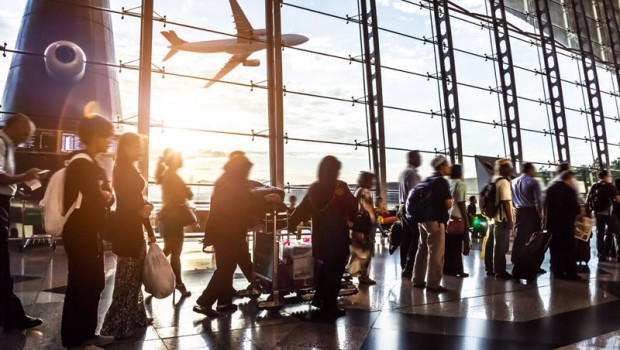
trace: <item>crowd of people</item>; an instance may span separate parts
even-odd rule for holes
[[[461,257],[470,253],[470,227],[477,212],[475,196],[469,196],[461,164],[452,165],[442,154],[431,159],[432,175],[424,179],[417,173],[423,159],[418,151],[407,153],[407,166],[399,178],[399,208],[396,216],[387,209],[383,197],[373,199],[374,173],[361,172],[354,193],[339,177],[342,163],[333,156],[325,156],[319,164],[317,178],[299,204],[294,196],[290,197],[288,232],[298,232],[298,224],[312,220],[312,252],[315,262],[315,292],[311,303],[325,316],[336,317],[344,314],[337,302],[343,274],[347,271],[362,284],[375,284],[370,271],[377,229],[398,219],[403,230],[400,245],[401,275],[415,286],[435,293],[449,290],[442,284],[444,275],[468,277]],[[154,207],[142,194],[147,182],[135,164],[144,156],[144,139],[136,133],[124,133],[118,140],[111,184],[96,160],[98,155],[108,151],[114,128],[106,118],[95,116],[82,119],[78,133],[84,149],[70,156],[64,188],[64,210],[68,215],[62,234],[68,265],[67,289],[63,309],[61,331],[62,345],[68,348],[97,349],[116,340],[132,336],[135,329],[151,324],[154,320],[146,315],[142,290],[142,281],[147,243],[154,244],[156,240],[150,220]],[[545,229],[551,252],[551,269],[554,278],[577,280],[574,225],[591,210],[596,218],[596,246],[600,260],[620,257],[615,238],[620,234],[620,178],[613,183],[611,173],[603,169],[585,200],[580,196],[574,175],[564,163],[558,167],[556,176],[543,191],[536,177],[536,168],[530,163],[523,164],[521,175],[511,180],[513,169],[510,159],[500,159],[495,164],[495,172],[480,197],[481,208],[492,224],[486,235],[484,263],[487,276],[505,280],[514,278],[531,280],[544,271],[533,260],[528,242]],[[253,165],[242,151],[231,153],[214,187],[209,218],[205,225],[204,247],[213,246],[218,267],[197,301],[193,311],[212,317],[238,310],[232,301],[237,292],[233,287],[234,270],[239,266],[252,286],[252,262],[246,237],[256,218],[264,214],[273,203],[281,203],[283,199],[280,193],[253,192],[249,176]],[[8,246],[10,200],[15,195],[16,184],[45,177],[46,173],[34,168],[20,174],[15,173],[15,147],[28,139],[36,127],[26,115],[18,114],[8,118],[0,135],[0,320],[5,329],[26,329],[40,325],[43,321],[26,315],[20,301],[13,293]],[[160,160],[154,177],[162,189],[162,209],[157,213],[164,249],[176,278],[175,287],[183,298],[192,295],[182,281],[181,259],[187,203],[194,196],[177,172],[184,164],[180,153],[167,148]],[[106,313],[100,334],[96,334],[100,296],[105,286],[102,238],[111,242],[117,263],[112,303]],[[513,269],[508,272],[506,258],[512,235],[514,239],[511,257]],[[114,202],[117,209],[109,210]]]

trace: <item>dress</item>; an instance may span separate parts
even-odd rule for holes
[[[125,336],[133,328],[146,326],[146,316],[141,287],[142,283],[142,276],[146,251],[143,226],[147,229],[149,236],[153,235],[152,229],[149,222],[141,217],[139,212],[147,203],[142,196],[142,192],[145,186],[145,181],[134,166],[130,164],[118,164],[114,170],[114,185],[117,201],[117,208],[115,217],[113,239],[113,251],[118,257],[115,278],[115,282],[112,303],[105,317],[101,333],[119,338]]]

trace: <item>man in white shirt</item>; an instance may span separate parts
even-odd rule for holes
[[[11,277],[8,241],[10,224],[9,219],[10,200],[15,194],[18,183],[38,179],[40,170],[36,168],[30,169],[26,172],[21,174],[15,174],[14,152],[17,145],[26,141],[36,129],[30,118],[22,114],[16,114],[6,119],[4,128],[0,132],[0,324],[6,329],[27,329],[41,325],[43,320],[26,315],[20,300],[13,292],[13,281]]]

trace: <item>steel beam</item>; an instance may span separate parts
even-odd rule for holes
[[[600,2],[603,6],[604,20],[607,31],[609,44],[610,54],[613,64],[611,68],[614,70],[618,89],[620,89],[620,36],[618,24],[616,16],[616,12],[612,2],[614,0],[601,0]]]
[[[601,96],[598,79],[594,49],[590,35],[588,23],[583,2],[582,0],[571,0],[572,10],[574,18],[575,29],[579,44],[580,53],[580,57],[583,69],[585,81],[585,87],[587,92],[589,107],[589,113],[591,117],[597,151],[598,161],[600,169],[607,169],[609,166],[609,155],[606,135],[604,115]]]
[[[547,0],[533,0],[535,7],[535,11],[538,29],[541,41],[541,47],[545,69],[544,75],[546,76],[548,90],[554,126],[554,131],[559,162],[566,162],[570,163],[570,154],[565,111],[560,73],[557,56],[555,41],[549,8]]]
[[[138,117],[138,133],[146,137],[146,141],[144,146],[145,156],[140,160],[139,165],[140,170],[144,177],[148,179],[149,169],[149,149],[150,119],[151,96],[152,52],[153,9],[153,0],[142,0],[142,7],[140,45],[139,80]],[[148,194],[148,186],[145,186],[145,194]]]
[[[513,165],[516,169],[517,162],[521,165],[523,160],[522,155],[522,150],[521,135],[518,104],[517,101],[517,93],[515,76],[513,68],[513,61],[505,10],[504,0],[489,0],[493,22],[493,28],[497,58],[497,62],[499,69],[504,112],[506,123],[509,144],[510,154]]]
[[[274,53],[275,83],[275,91],[274,100],[276,112],[275,115],[275,135],[276,157],[276,186],[280,188],[284,188],[284,144],[283,101],[283,87],[282,64],[282,44],[281,21],[281,0],[273,0],[274,39],[273,49]]]
[[[370,140],[373,168],[376,178],[376,193],[384,198],[387,198],[386,158],[382,87],[379,34],[377,21],[376,4],[375,0],[360,0],[361,15],[361,19],[360,23],[362,27],[364,51],[364,62],[366,79],[367,95],[367,103],[370,133]]]
[[[273,4],[273,0],[265,0],[265,15],[267,46],[266,50],[267,64],[267,86],[268,102],[269,154],[270,184],[273,186],[277,186],[277,175],[276,168],[277,160],[276,156],[277,152],[276,141],[276,110],[275,95],[276,91],[275,86],[274,38]]]
[[[448,0],[434,0],[433,7],[433,13],[436,36],[435,40],[437,44],[438,48],[441,78],[444,106],[444,117],[446,121],[448,141],[451,163],[463,163],[463,156],[461,135],[460,118],[458,95],[456,70],[451,29]]]

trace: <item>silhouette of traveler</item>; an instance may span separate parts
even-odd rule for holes
[[[404,218],[405,208],[405,203],[410,190],[422,181],[416,169],[421,165],[421,157],[418,151],[410,151],[407,155],[407,167],[404,169],[399,178],[399,201],[400,207],[399,214],[403,228],[403,233],[400,245],[400,261],[402,272],[401,274],[403,278],[411,279],[419,240],[420,232],[417,224],[411,224]]]

